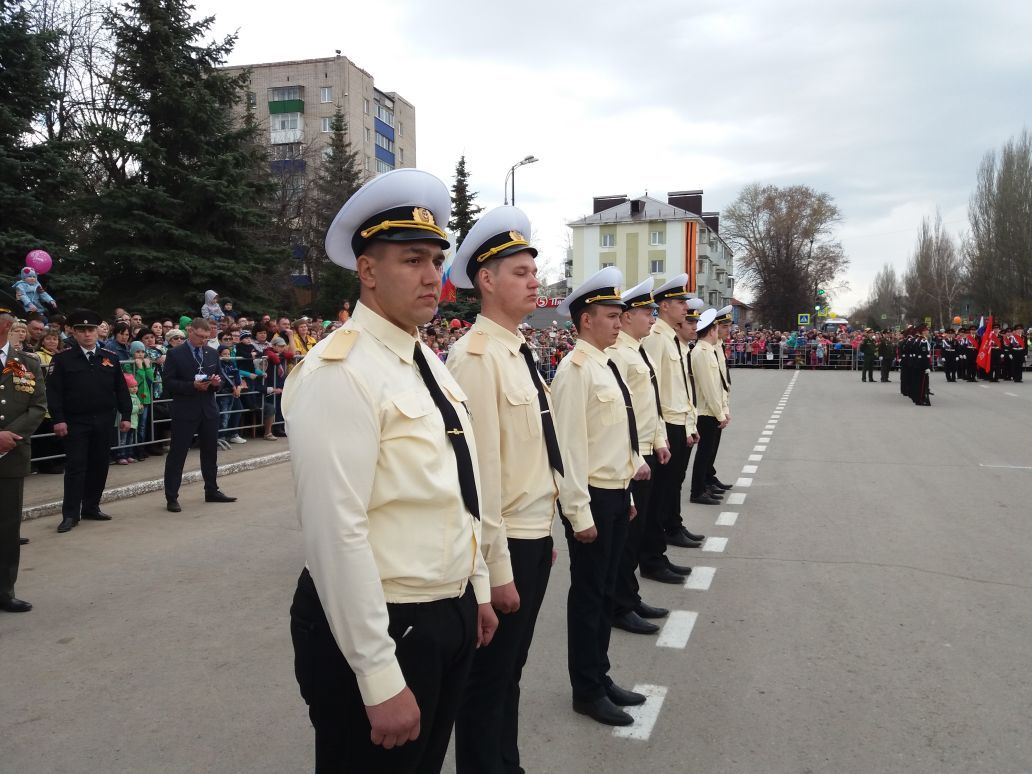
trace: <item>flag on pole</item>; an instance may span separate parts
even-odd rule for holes
[[[979,332],[981,337],[981,341],[976,358],[976,366],[987,374],[990,372],[991,358],[990,348],[993,337],[992,331],[993,327],[993,316],[990,314],[987,327],[983,317],[980,323]]]
[[[979,326],[977,330],[977,334],[980,340],[984,333],[985,329],[985,318],[983,314],[980,319]]]
[[[447,259],[443,272],[442,283],[442,288],[439,303],[452,303],[456,301],[457,295],[457,291],[456,287],[450,279],[450,275],[454,258],[454,252]]]

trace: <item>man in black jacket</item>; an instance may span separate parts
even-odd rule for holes
[[[178,500],[184,464],[194,435],[198,436],[206,502],[234,502],[236,498],[227,496],[219,490],[216,482],[217,468],[217,438],[219,426],[219,415],[215,395],[225,378],[221,371],[217,352],[207,344],[211,335],[211,325],[207,319],[198,317],[193,319],[187,330],[188,341],[168,352],[163,369],[163,383],[165,394],[172,396],[170,449],[166,459],[164,480],[167,510],[178,513],[182,510]]]
[[[97,327],[101,321],[99,315],[89,310],[79,310],[71,314],[67,323],[72,325],[76,345],[55,355],[51,363],[51,372],[46,381],[47,400],[56,436],[64,439],[66,455],[62,520],[57,532],[67,532],[77,525],[80,519],[106,521],[112,518],[100,510],[100,500],[107,478],[116,410],[121,416],[119,430],[129,431],[132,408],[129,390],[115,354],[97,347]]]

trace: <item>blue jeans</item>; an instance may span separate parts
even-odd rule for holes
[[[230,393],[218,395],[218,400],[220,412],[220,437],[227,438],[238,434],[238,429],[240,424],[243,407],[241,400]]]
[[[118,430],[118,445],[125,448],[118,448],[115,452],[115,456],[116,460],[123,459],[130,459],[134,454],[135,449],[131,446],[136,443],[136,437],[137,431],[132,429],[125,432]]]

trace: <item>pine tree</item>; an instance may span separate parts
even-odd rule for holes
[[[475,201],[477,193],[469,191],[469,174],[466,168],[466,164],[464,154],[457,163],[455,174],[455,181],[452,188],[452,216],[448,226],[456,238],[456,249],[472,228],[483,209]]]
[[[98,304],[105,306],[131,301],[140,310],[200,307],[202,292],[209,287],[234,297],[242,308],[265,302],[256,279],[282,257],[256,239],[267,216],[259,206],[269,189],[269,178],[255,167],[265,163],[255,151],[255,123],[236,123],[231,112],[244,93],[247,74],[231,75],[219,70],[235,43],[235,36],[206,44],[214,19],[191,20],[192,6],[184,0],[130,0],[121,8],[107,14],[106,23],[112,30],[117,50],[109,88],[126,116],[127,133],[102,131],[94,139],[111,157],[128,159],[124,166],[110,171],[106,187],[83,206],[96,215],[82,246],[82,270],[96,274],[103,288]]]
[[[33,126],[57,97],[49,85],[49,73],[57,66],[56,36],[52,33],[34,31],[23,3],[0,0],[0,273],[12,278],[24,265],[25,255],[32,249],[45,248],[58,262],[65,251],[64,224],[64,203],[76,184],[67,144],[33,138]]]
[[[331,122],[331,137],[314,183],[310,202],[310,230],[306,240],[311,246],[309,253],[316,293],[315,309],[330,320],[336,314],[342,301],[346,299],[354,301],[357,297],[359,288],[355,273],[338,266],[327,259],[324,250],[325,234],[341,206],[361,187],[363,174],[359,167],[358,152],[354,150],[349,139],[347,122],[339,105]]]

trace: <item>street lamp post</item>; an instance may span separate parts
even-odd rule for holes
[[[504,204],[509,205],[508,189],[510,177],[512,180],[512,204],[515,205],[515,169],[521,166],[539,161],[538,158],[532,155],[528,155],[523,159],[519,161],[511,167],[507,174],[503,185],[504,193]]]

